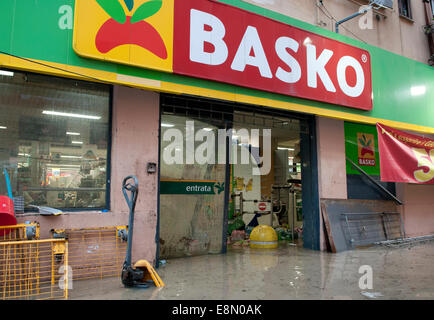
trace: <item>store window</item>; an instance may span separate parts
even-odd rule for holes
[[[2,72],[0,76],[0,167],[1,171],[0,191],[3,196],[12,193],[16,212],[38,211],[40,206],[64,209],[102,209],[107,207],[108,171],[109,121],[110,87],[103,85],[17,72]],[[9,187],[5,182],[9,176]]]
[[[431,0],[430,2],[431,6],[431,10],[433,18],[434,20],[434,0]]]
[[[412,19],[411,4],[410,0],[399,0],[398,2],[399,8],[399,12],[400,16],[410,19]]]

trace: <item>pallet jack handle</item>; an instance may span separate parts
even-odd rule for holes
[[[127,251],[125,261],[125,265],[129,267],[131,266],[132,254],[132,241],[133,235],[134,213],[139,189],[138,186],[138,181],[137,176],[131,175],[124,178],[122,185],[122,190],[128,206],[130,211],[129,214],[128,232],[127,245]],[[127,182],[132,179],[134,181]],[[130,195],[127,195],[129,191]]]
[[[127,254],[122,269],[121,280],[125,287],[136,287],[147,288],[150,286],[145,282],[149,281],[153,281],[157,287],[163,287],[164,283],[160,278],[149,262],[143,259],[139,260],[135,264],[133,268],[132,263],[132,244],[133,234],[134,212],[139,189],[137,176],[131,175],[124,178],[122,185],[122,190],[129,208],[130,209],[129,218],[127,244]]]

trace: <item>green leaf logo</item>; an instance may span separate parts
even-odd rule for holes
[[[104,54],[109,52],[115,48],[124,45],[137,45],[149,51],[160,58],[165,60],[169,57],[165,43],[157,29],[145,20],[159,12],[163,4],[163,0],[152,0],[142,3],[131,16],[134,9],[135,4],[134,0],[123,0],[125,5],[129,12],[127,16],[124,7],[119,0],[95,0],[98,4],[111,18],[106,21],[99,29],[95,39],[95,44],[98,51]]]
[[[116,21],[122,24],[126,22],[126,14],[119,0],[95,0],[107,14]],[[136,23],[150,17],[154,15],[161,9],[162,5],[162,0],[152,0],[142,4],[134,13],[131,19],[130,23]],[[134,0],[123,0],[126,6],[131,13],[134,7]]]
[[[135,23],[145,19],[154,15],[161,9],[162,5],[162,0],[153,0],[148,2],[144,3],[136,10],[131,19],[131,23]]]
[[[122,6],[119,2],[118,0],[96,0],[96,1],[106,13],[116,21],[122,24],[126,22],[126,15]]]

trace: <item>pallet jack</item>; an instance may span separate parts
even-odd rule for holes
[[[132,267],[132,244],[133,234],[134,214],[138,193],[138,181],[137,177],[130,175],[123,180],[122,189],[125,199],[130,210],[129,215],[127,246],[127,251],[125,261],[123,265],[121,277],[122,282],[125,287],[139,287],[146,288],[150,286],[146,283],[153,281],[157,287],[165,287],[164,283],[160,278],[155,270],[147,260],[140,260],[135,263],[134,267]],[[133,180],[132,182],[128,182],[129,180]],[[127,195],[129,191],[130,195]]]

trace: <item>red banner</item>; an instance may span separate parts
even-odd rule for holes
[[[368,51],[310,32],[231,6],[213,1],[195,0],[175,1],[174,34],[174,54],[173,69],[174,73],[228,83],[245,87],[365,110],[371,110],[373,106],[372,98],[371,59]]]
[[[381,124],[377,123],[378,138],[380,162],[381,177],[381,181],[399,182],[425,184],[434,184],[434,140],[411,134],[394,129]]]

